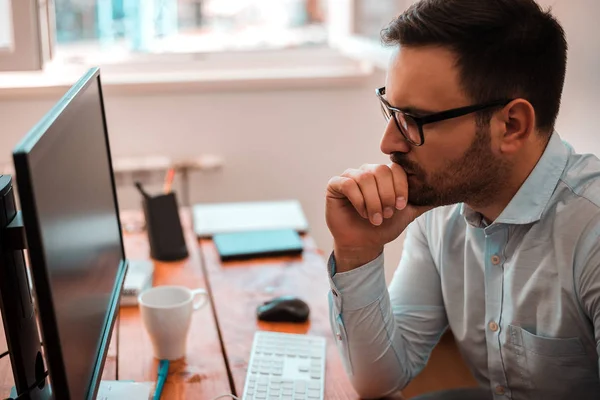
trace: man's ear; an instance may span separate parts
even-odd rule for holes
[[[500,143],[500,151],[504,153],[513,153],[519,150],[523,145],[535,132],[535,112],[534,108],[530,102],[524,99],[519,98],[512,101],[508,104],[497,114],[503,127],[503,135],[499,137]]]

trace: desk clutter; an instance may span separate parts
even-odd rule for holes
[[[146,192],[140,183],[136,181],[136,186],[142,196],[142,206],[146,223],[146,227],[150,248],[151,258],[162,261],[176,261],[188,257],[188,253],[179,214],[178,204],[175,192],[171,191],[171,184],[174,172],[171,169],[167,174],[167,180],[168,184],[165,185],[165,192],[157,195],[152,195]]]
[[[206,203],[193,205],[193,224],[196,235],[200,238],[209,238],[217,234],[255,231],[260,230],[268,230],[291,229],[303,234],[308,231],[308,224],[299,201],[295,200],[286,200],[282,201],[244,202]]]
[[[138,304],[138,296],[143,292],[152,287],[154,271],[154,265],[151,260],[141,259],[130,259],[127,272],[123,286],[121,298],[120,302],[121,306],[134,306]]]
[[[222,261],[245,259],[257,257],[282,256],[291,255],[300,255],[303,250],[303,243],[299,235],[296,231],[289,229],[282,230],[261,230],[245,232],[231,233],[223,233],[214,235],[213,240]]]
[[[295,200],[285,201],[253,202],[242,202],[198,204],[193,207],[193,217],[194,231],[199,238],[212,238],[220,257],[222,261],[246,259],[257,257],[300,255],[303,250],[303,243],[299,234],[308,231],[308,224],[299,202]]]

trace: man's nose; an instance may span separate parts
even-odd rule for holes
[[[384,131],[384,133],[380,143],[380,148],[383,153],[389,155],[396,152],[406,153],[410,151],[411,147],[410,145],[399,130],[393,118],[390,118]]]

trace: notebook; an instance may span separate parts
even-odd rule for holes
[[[302,253],[303,249],[303,242],[299,235],[295,230],[289,229],[281,230],[267,230],[244,232],[214,234],[213,240],[222,261],[246,259],[256,257],[278,256],[289,255],[298,255]]]
[[[247,232],[247,231],[264,230],[291,229],[303,233],[308,230],[308,224],[299,201],[295,200],[283,200],[285,201],[251,202],[209,203],[197,204],[193,207],[193,224],[196,235],[201,238],[211,237],[215,234],[220,233]]]

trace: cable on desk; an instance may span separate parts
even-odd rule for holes
[[[42,378],[29,387],[26,392],[25,392],[14,398],[9,398],[6,400],[9,400],[28,399],[31,392],[33,390],[37,387],[43,383],[48,376],[48,371],[45,371]]]
[[[241,400],[238,397],[232,394],[223,394],[225,395],[221,395],[210,400],[217,400],[219,399],[228,397],[237,400]]]

